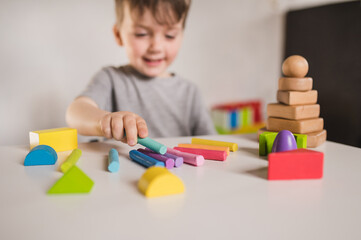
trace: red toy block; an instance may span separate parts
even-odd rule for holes
[[[202,149],[188,148],[178,147],[174,147],[174,149],[183,152],[190,153],[194,154],[201,155],[205,158],[203,159],[213,160],[217,160],[222,161],[226,160],[227,156],[227,152],[225,151],[214,150]]]
[[[323,174],[323,163],[324,155],[323,153],[307,149],[298,149],[294,150],[274,153],[270,153],[268,156],[269,165],[268,170],[268,180],[283,180],[306,179],[317,179],[322,178]]]

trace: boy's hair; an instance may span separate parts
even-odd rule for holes
[[[150,10],[157,23],[162,24],[170,25],[180,22],[184,17],[183,24],[183,28],[185,27],[185,23],[188,12],[190,6],[191,0],[115,0],[115,6],[118,26],[121,26],[123,20],[124,12],[125,5],[128,4],[131,13],[141,17],[146,9]]]

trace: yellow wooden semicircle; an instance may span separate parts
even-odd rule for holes
[[[163,167],[149,167],[146,171],[142,176],[138,182],[138,189],[147,197],[157,197],[170,195],[184,193],[185,189],[184,185],[180,178],[170,172],[170,171]]]

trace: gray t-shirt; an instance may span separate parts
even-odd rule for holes
[[[100,70],[93,78],[81,95],[89,97],[97,103],[98,107],[106,111],[112,112],[121,111],[129,111],[138,114],[146,121],[149,133],[149,137],[166,137],[215,134],[216,133],[208,111],[203,104],[200,92],[196,86],[190,82],[176,75],[166,78],[150,78],[141,74],[128,65],[119,67],[106,67]]]

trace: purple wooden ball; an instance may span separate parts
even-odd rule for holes
[[[292,150],[297,149],[297,144],[294,136],[291,131],[285,130],[281,130],[277,135],[274,141],[272,148],[272,152],[277,152],[288,151]]]

